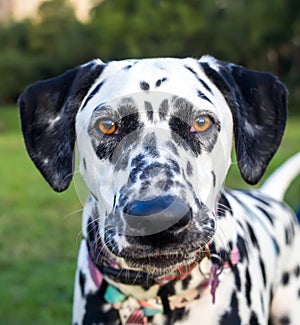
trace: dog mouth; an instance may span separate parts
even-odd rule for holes
[[[124,257],[124,261],[129,268],[136,269],[150,273],[154,275],[161,275],[173,272],[179,269],[185,269],[187,273],[187,271],[192,268],[195,263],[199,263],[207,254],[206,249],[202,249],[197,251],[189,253],[176,253],[160,254],[144,256],[128,256]]]

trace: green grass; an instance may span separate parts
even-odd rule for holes
[[[18,115],[16,109],[0,109],[0,150],[1,154],[0,165],[1,174],[0,193],[0,268],[1,272],[0,281],[0,324],[66,324],[70,323],[72,299],[72,291],[77,254],[79,245],[81,218],[80,213],[72,213],[82,208],[77,198],[75,188],[71,185],[69,190],[61,194],[54,193],[42,178],[30,160],[25,150],[20,130]]]
[[[0,107],[0,150],[1,154],[0,165],[1,176],[0,189],[0,289],[0,324],[18,325],[25,324],[69,324],[71,320],[72,293],[77,254],[79,245],[81,220],[80,212],[74,213],[82,208],[72,182],[69,190],[61,194],[55,193],[43,179],[30,160],[25,150],[20,129],[18,113],[15,108],[5,109]],[[272,161],[267,172],[268,174],[294,153],[299,151],[300,129],[300,119],[293,118],[289,122],[282,146]],[[228,186],[239,188],[243,188],[247,186],[241,179],[237,167],[233,164],[227,182]],[[294,208],[299,202],[299,176],[288,192],[287,200]]]

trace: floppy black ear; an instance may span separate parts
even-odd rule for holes
[[[200,64],[207,75],[223,94],[232,112],[234,125],[235,146],[240,172],[245,181],[252,185],[257,183],[262,176],[267,166],[277,149],[281,141],[285,127],[287,110],[287,89],[276,77],[269,73],[265,73],[247,69],[243,67],[228,63],[222,62],[211,58],[206,62],[200,62]]]
[[[76,114],[81,103],[90,88],[103,69],[103,65],[97,61],[93,61],[68,71],[57,77],[43,81],[39,81],[29,86],[20,97],[18,103],[20,108],[21,122],[23,134],[27,150],[32,160],[53,189],[59,192],[65,190],[71,181],[73,170],[73,152],[75,140],[75,120]]]

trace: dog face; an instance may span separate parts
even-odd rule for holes
[[[248,183],[255,183],[260,179],[269,161],[279,145],[285,124],[286,89],[273,75],[252,71],[205,56],[199,60],[189,59],[154,59],[118,61],[104,64],[98,59],[56,78],[32,85],[20,98],[21,117],[26,146],[32,159],[53,188],[59,191],[67,187],[71,179],[73,146],[76,137],[80,159],[80,171],[97,205],[97,219],[101,243],[127,266],[157,273],[170,271],[182,264],[192,264],[201,254],[201,250],[211,239],[215,233],[216,221],[215,210],[230,163],[231,145],[234,133],[239,166],[242,176]],[[274,130],[274,123],[279,127]]]

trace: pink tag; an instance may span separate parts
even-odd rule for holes
[[[212,264],[211,273],[209,281],[209,283],[211,287],[212,301],[214,305],[215,301],[215,298],[216,290],[219,285],[220,282],[218,278],[218,274],[219,266],[216,264]]]
[[[91,276],[97,288],[101,288],[99,287],[101,286],[103,277],[102,276],[98,269],[96,268],[92,260],[91,259],[89,253],[88,256],[88,263],[90,271]]]

